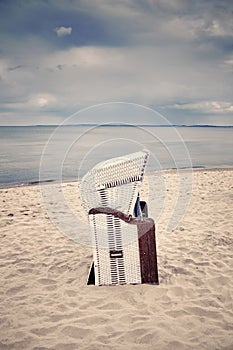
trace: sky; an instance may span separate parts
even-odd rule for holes
[[[94,105],[115,102],[135,103],[157,111],[173,124],[200,124],[233,125],[233,1],[229,0],[70,0],[0,0],[0,125],[59,124],[76,112]],[[112,118],[118,123],[119,115],[113,113]],[[98,112],[92,121],[100,122]],[[86,114],[81,121],[89,122]],[[135,115],[135,123],[139,122]]]

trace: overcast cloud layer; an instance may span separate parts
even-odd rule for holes
[[[174,124],[202,124],[233,125],[232,81],[233,65],[233,2],[228,0],[124,0],[120,1],[108,0],[43,0],[6,0],[0,2],[0,125],[51,124],[59,123],[76,111],[94,104],[115,101],[133,102],[150,107],[158,111]]]

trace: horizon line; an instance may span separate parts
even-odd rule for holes
[[[226,125],[206,124],[134,124],[114,123],[107,123],[103,124],[97,123],[80,123],[78,124],[37,124],[17,125],[0,125],[0,127],[56,127],[60,126],[64,127],[69,126],[77,126],[75,127],[82,126],[100,126],[105,127],[110,126],[114,127],[115,126],[136,127],[204,127],[229,128],[233,128],[233,125]]]

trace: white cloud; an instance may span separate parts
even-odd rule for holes
[[[232,32],[233,28],[232,21],[231,22],[230,18],[222,18],[224,19],[218,18],[220,19],[213,19],[209,25],[206,29],[206,33],[210,35],[210,36],[219,37],[224,37],[228,36],[231,37],[233,36]]]
[[[175,104],[169,107],[180,110],[193,110],[204,113],[226,113],[233,112],[233,105],[231,102],[221,101],[202,101],[198,102],[181,104]]]
[[[55,96],[51,94],[44,93],[41,93],[37,94],[32,94],[28,96],[28,98],[22,101],[18,102],[11,103],[9,102],[3,103],[1,104],[1,108],[8,109],[12,111],[24,110],[25,111],[32,111],[36,112],[36,111],[40,112],[41,111],[50,109],[59,106],[56,96]]]
[[[147,46],[142,47],[110,47],[91,46],[87,47],[79,47],[34,55],[34,66],[30,66],[31,59],[19,70],[5,71],[8,90],[15,91],[16,95],[21,93],[23,86],[25,98],[23,103],[18,109],[44,112],[52,109],[59,110],[63,113],[68,110],[79,108],[101,102],[114,101],[129,101],[149,105],[166,107],[170,101],[199,101],[205,96],[206,101],[211,101],[213,96],[217,96],[221,84],[221,94],[227,98],[229,90],[229,85],[220,71],[209,65],[209,61],[201,62],[191,55],[189,51],[175,51],[171,48]],[[175,110],[193,107],[196,111],[198,105],[189,103],[183,106],[178,105],[174,106]],[[9,62],[7,66],[12,66],[17,62]],[[16,103],[12,103],[11,108],[16,107]],[[212,105],[212,109],[217,110],[217,106]],[[217,99],[221,101],[222,96]],[[62,69],[57,68],[62,65]]]
[[[233,69],[233,57],[230,57],[230,58],[224,61],[223,68],[224,66],[228,69],[226,70],[229,70],[231,73]]]
[[[29,106],[30,106],[37,109],[50,108],[56,106],[57,101],[56,97],[50,94],[45,94],[41,93],[43,94],[38,94],[34,96],[32,96],[29,100]]]
[[[62,27],[58,27],[53,30],[56,32],[58,37],[62,37],[68,35],[70,35],[72,31],[72,27],[68,27],[60,26]]]

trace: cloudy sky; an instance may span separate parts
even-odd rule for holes
[[[233,125],[233,86],[232,82],[233,70],[233,2],[229,0],[60,0],[0,0],[0,125],[49,124],[59,123],[72,114],[81,109],[95,104],[121,101],[140,104],[155,109],[167,118],[173,124],[204,124]]]

